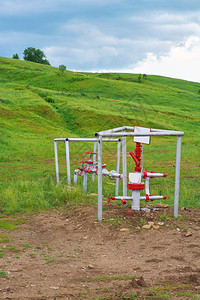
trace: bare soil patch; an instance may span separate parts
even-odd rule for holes
[[[200,242],[199,229],[199,210],[195,209],[180,210],[178,219],[172,217],[172,208],[161,208],[154,210],[136,212],[130,213],[128,209],[105,204],[104,218],[103,222],[97,222],[97,208],[83,206],[58,209],[51,211],[27,215],[7,216],[1,216],[1,221],[10,224],[14,224],[15,228],[6,229],[0,228],[0,299],[107,299],[199,299],[200,280],[199,249]],[[150,229],[146,229],[142,226],[150,225]]]

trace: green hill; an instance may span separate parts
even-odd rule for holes
[[[185,135],[182,140],[181,191],[181,205],[196,206],[200,198],[199,185],[200,108],[200,83],[191,82],[158,76],[149,76],[139,84],[137,80],[138,74],[102,73],[78,73],[67,71],[61,75],[59,69],[39,64],[0,57],[0,109],[1,125],[0,146],[1,198],[1,206],[3,211],[20,211],[38,208],[46,208],[66,200],[65,187],[55,189],[55,176],[53,139],[57,137],[94,137],[95,132],[125,125],[130,126],[138,125],[155,128],[185,131]],[[175,150],[176,140],[169,138],[152,139],[152,144],[144,149],[144,158],[148,168],[156,166],[156,171],[166,171],[171,175],[167,182],[161,181],[153,185],[159,193],[169,193],[168,203],[173,204],[173,197]],[[72,165],[77,168],[80,157],[84,157],[84,151],[93,145],[70,145],[73,156]],[[59,145],[61,178],[65,184],[65,155],[63,145]],[[109,155],[109,150],[115,155],[115,146],[106,146],[104,151]],[[113,168],[114,160],[111,155],[106,158]],[[127,147],[133,150],[134,146],[131,140]],[[109,193],[109,186],[105,188],[105,193]],[[132,163],[130,159],[130,169]]]

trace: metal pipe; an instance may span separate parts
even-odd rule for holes
[[[87,173],[85,172],[83,172],[83,189],[86,194],[87,191]]]
[[[58,141],[65,141],[67,139],[65,138],[57,138],[53,140],[57,142]]]
[[[101,221],[102,221],[102,138],[103,137],[99,136],[98,143],[98,220]]]
[[[120,167],[120,155],[121,141],[118,141],[117,146],[117,159],[116,168],[116,172],[119,173]],[[115,196],[118,196],[119,188],[119,178],[116,178],[115,189]]]
[[[68,184],[70,187],[71,183],[71,178],[70,167],[70,163],[69,148],[69,141],[65,140],[66,154],[66,159],[67,175]]]
[[[140,209],[140,193],[139,189],[138,191],[136,190],[132,190],[132,202],[131,209],[133,210],[135,210],[139,211]]]
[[[107,132],[100,134],[97,133],[97,136],[108,137],[125,137],[142,136],[183,136],[184,134],[184,132],[174,131],[155,131],[157,132],[141,133],[128,132],[114,133],[107,133]]]
[[[59,171],[58,158],[57,147],[57,143],[54,139],[54,144],[55,158],[56,173],[56,179],[58,185],[59,182]]]
[[[179,199],[179,190],[180,172],[180,167],[181,149],[181,136],[177,136],[177,140],[176,155],[176,161],[175,178],[175,184],[174,201],[174,217],[178,217],[178,213]]]
[[[145,180],[145,192],[148,196],[150,194],[149,187],[149,178],[148,176]]]
[[[123,177],[123,196],[126,196],[127,194],[127,169],[126,154],[126,137],[122,137],[122,167],[123,171],[122,169]]]
[[[70,143],[70,141],[79,142],[98,142],[98,138],[65,138],[63,139],[55,139],[58,140],[62,141],[64,140],[68,140]],[[117,142],[119,139],[118,138],[114,139],[106,138],[102,140],[104,141],[102,142]]]
[[[79,171],[75,170],[74,173],[74,183],[77,184],[77,179],[78,175],[77,172]]]
[[[101,135],[107,132],[108,133],[113,133],[114,132],[126,130],[126,127],[124,126],[116,128],[114,128],[109,130],[98,132],[95,133],[95,137],[97,133],[97,135]]]
[[[131,200],[134,198],[131,196],[116,196],[118,197],[113,197],[114,199],[112,200],[120,200],[124,199],[127,200]],[[155,196],[149,196],[149,200],[159,200],[164,199],[165,196],[159,196],[153,195]],[[146,196],[140,196],[140,200],[143,201],[141,200],[146,200]]]

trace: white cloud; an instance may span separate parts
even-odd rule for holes
[[[185,42],[180,45],[173,46],[168,54],[164,56],[159,57],[153,53],[147,53],[146,58],[140,62],[133,68],[132,72],[137,73],[142,73],[149,74],[160,75],[182,79],[200,82],[200,37],[196,36],[190,36]]]

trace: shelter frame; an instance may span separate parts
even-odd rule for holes
[[[56,176],[56,180],[58,185],[59,183],[59,170],[58,155],[57,142],[64,142],[65,144],[66,152],[66,160],[67,178],[67,182],[70,187],[71,183],[71,177],[70,158],[70,154],[69,143],[72,142],[94,142],[94,150],[92,151],[96,152],[98,143],[98,138],[58,138],[54,139],[54,150],[55,156]],[[121,139],[117,138],[116,139],[112,138],[105,138],[101,140],[103,141],[101,142],[117,142],[117,155],[116,170],[119,174],[120,164]],[[119,178],[115,178],[115,196],[118,196],[119,186]]]
[[[95,137],[98,138],[98,220],[102,222],[102,163],[102,148],[103,138],[122,138],[122,155],[123,177],[123,196],[127,196],[127,169],[126,164],[127,166],[126,159],[126,137],[143,136],[177,136],[176,151],[176,156],[175,179],[174,203],[174,217],[178,217],[179,195],[180,170],[181,146],[181,138],[184,134],[184,132],[178,131],[167,130],[157,129],[151,129],[150,133],[134,133],[134,127],[126,126],[122,126],[124,127],[120,127],[108,130],[95,133]]]

